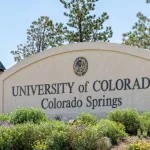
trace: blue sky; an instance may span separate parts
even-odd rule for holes
[[[34,20],[41,16],[48,16],[53,20],[56,22],[61,22],[65,23],[66,19],[63,15],[64,9],[62,5],[59,1],[60,0],[21,0],[0,0],[0,56],[0,60],[8,70],[11,66],[15,64],[12,53],[11,55],[9,51],[16,49],[16,46],[21,43],[25,43],[26,39],[26,31]],[[106,23],[106,25],[108,25],[112,27],[114,33],[111,42],[116,43],[121,43],[122,37],[122,33],[128,32],[137,19],[136,16],[137,12],[142,11],[145,15],[150,16],[150,5],[146,5],[145,0],[100,0],[97,3],[95,12],[98,17],[102,12],[107,12],[110,18],[109,19]]]

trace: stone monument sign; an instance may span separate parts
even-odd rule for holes
[[[147,50],[135,48],[123,45],[107,43],[85,43],[72,44],[50,49],[44,52],[35,55],[17,64],[0,75],[0,113],[4,113],[12,111],[18,107],[35,107],[43,109],[49,116],[55,116],[57,115],[65,117],[73,117],[82,112],[86,112],[93,113],[99,116],[103,116],[114,109],[121,108],[135,108],[142,112],[150,109],[150,52]]]

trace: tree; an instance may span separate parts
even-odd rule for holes
[[[68,17],[69,21],[68,19],[67,28],[70,30],[67,30],[66,39],[69,43],[72,42],[78,42],[97,41],[103,41],[105,42],[110,40],[108,39],[112,37],[112,32],[111,27],[106,27],[106,29],[104,29],[104,25],[103,25],[106,20],[109,19],[108,14],[104,12],[101,16],[101,17],[96,18],[96,14],[92,15],[91,12],[95,10],[95,3],[99,0],[69,0],[71,1],[65,0],[60,0],[60,1],[68,11],[63,14],[67,17]]]
[[[142,48],[147,49],[149,49],[150,51],[150,19],[140,12],[137,15],[138,19],[138,23],[137,21],[133,27],[132,26],[132,31],[123,34],[123,44],[124,44],[128,45]],[[150,3],[150,0],[146,0],[147,3]]]
[[[104,29],[104,25],[105,21],[109,19],[108,15],[104,12],[100,17],[96,18],[96,15],[92,15],[91,12],[95,10],[95,3],[99,0],[60,0],[60,1],[68,11],[63,14],[69,19],[65,27],[62,23],[57,23],[54,25],[52,21],[47,17],[43,16],[37,19],[39,20],[32,22],[32,24],[28,30],[27,31],[27,40],[26,44],[21,44],[17,46],[17,50],[11,51],[11,52],[14,56],[15,61],[19,62],[20,61],[30,56],[45,50],[49,47],[53,47],[61,45],[65,43],[75,43],[79,42],[96,41],[101,41],[108,42],[110,37],[111,38],[113,33],[110,26],[105,28]]]
[[[32,22],[32,24],[30,27],[30,29],[27,29],[27,41],[25,44],[21,44],[17,46],[17,50],[12,51],[10,52],[14,55],[14,59],[16,62],[20,62],[21,60],[26,58],[32,55],[36,54],[45,50],[49,47],[54,47],[63,44],[64,40],[63,33],[64,28],[62,23],[57,23],[54,25],[52,21],[52,20],[48,19],[50,18],[46,16],[42,16],[36,21]]]

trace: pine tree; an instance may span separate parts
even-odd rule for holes
[[[32,24],[30,27],[30,29],[27,29],[27,41],[25,44],[21,44],[17,46],[17,50],[14,50],[10,52],[14,55],[14,60],[17,62],[19,62],[24,59],[30,56],[46,50],[49,47],[55,47],[63,44],[64,43],[63,30],[65,30],[62,23],[59,23],[53,24],[53,21],[48,18],[50,17],[45,16],[41,16],[41,17],[37,19],[37,21],[32,22]]]
[[[64,6],[65,7],[67,12],[64,13],[65,16],[68,17],[68,21],[66,25],[61,24],[63,23],[58,23],[54,24],[52,20],[48,19],[50,18],[45,16],[40,17],[37,21],[32,22],[32,24],[28,30],[27,31],[27,41],[25,44],[21,44],[17,46],[17,50],[10,51],[14,56],[15,61],[19,62],[20,61],[30,56],[46,50],[49,47],[53,47],[61,45],[65,43],[65,44],[72,43],[83,42],[94,41],[92,42],[99,41],[108,42],[110,38],[111,38],[113,33],[111,27],[105,27],[104,29],[104,25],[105,21],[109,19],[109,18],[106,12],[102,13],[102,15],[101,16],[97,18],[95,14],[93,16],[92,13],[95,9],[95,3],[99,0],[60,0],[60,1]]]
[[[108,27],[104,28],[104,25],[103,25],[107,19],[110,19],[105,11],[100,17],[96,18],[96,14],[92,15],[92,11],[96,10],[95,9],[95,3],[99,0],[70,0],[68,3],[68,0],[60,0],[60,1],[64,6],[66,9],[68,11],[63,14],[67,17],[68,17],[67,28],[68,28],[67,33],[66,39],[69,43],[72,42],[78,42],[97,41],[103,41],[105,42],[110,40],[108,39],[112,37],[112,32],[111,27]]]
[[[127,33],[124,33],[123,36],[123,44],[124,44],[128,45],[142,48],[147,49],[149,49],[150,51],[150,19],[140,12],[137,15],[138,20],[132,28],[132,30]],[[148,3],[150,3],[150,0],[145,1]]]

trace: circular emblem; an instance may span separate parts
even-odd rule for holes
[[[78,57],[75,61],[73,67],[75,74],[79,76],[82,76],[87,72],[88,68],[88,63],[86,59],[87,58],[82,57]]]

